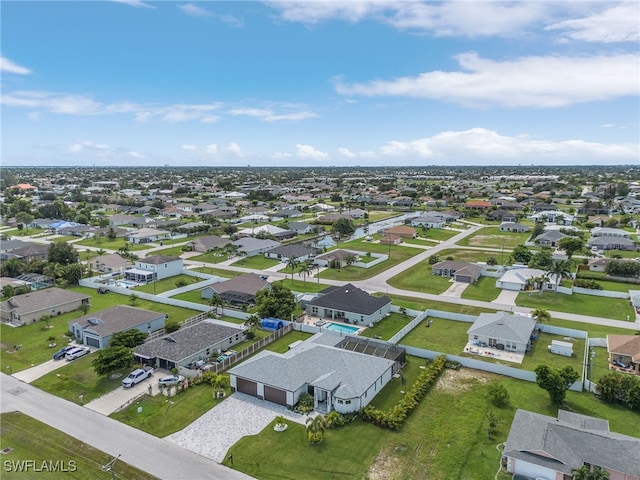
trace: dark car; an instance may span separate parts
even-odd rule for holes
[[[613,361],[614,364],[622,368],[630,368],[630,364],[629,364],[618,358]]]
[[[53,354],[53,358],[54,360],[58,360],[64,358],[66,353],[75,347],[69,345],[67,346],[63,347],[57,351]]]

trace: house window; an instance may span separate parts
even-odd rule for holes
[[[474,335],[473,338],[475,340],[479,339],[478,338],[478,335]]]
[[[338,404],[343,404],[344,403],[343,400],[338,400]]]
[[[347,400],[346,399],[345,404],[351,404],[351,400]]]

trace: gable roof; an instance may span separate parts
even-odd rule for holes
[[[260,290],[270,284],[255,273],[247,273],[221,282],[219,282],[203,288],[210,288],[220,294],[228,292],[237,292],[254,295]]]
[[[631,357],[634,363],[640,363],[640,336],[634,335],[607,335],[607,348],[609,353],[619,354]]]
[[[56,307],[70,303],[90,299],[91,296],[55,287],[48,288],[15,296],[6,301],[0,303],[2,310],[7,311],[17,311],[21,314],[26,314]]]
[[[102,336],[108,335],[135,327],[143,323],[152,321],[159,317],[165,317],[164,313],[157,312],[123,305],[119,305],[86,315],[68,322],[70,325],[77,324],[84,328],[90,329]]]
[[[181,257],[176,256],[158,255],[155,255],[139,259],[136,261],[140,263],[147,264],[158,265],[164,263],[168,263],[176,261],[182,261]]]
[[[495,313],[481,313],[476,319],[471,327],[467,331],[468,334],[480,335],[498,339],[515,341],[519,343],[527,344],[536,324],[536,320],[532,318],[516,314],[510,314],[506,312],[497,312]]]
[[[284,257],[300,257],[313,256],[321,251],[320,249],[309,247],[303,244],[298,243],[294,244],[282,245],[277,247],[270,250],[269,251],[270,254],[278,254]]]
[[[517,409],[503,452],[509,457],[519,459],[569,475],[572,469],[581,467],[585,462],[594,465],[635,476],[640,470],[640,439],[609,431],[608,421],[559,410],[557,419],[525,410]]]
[[[387,296],[379,297],[374,297],[350,283],[342,286],[336,286],[330,287],[322,291],[320,295],[308,303],[308,305],[320,307],[366,315],[370,315],[392,302]]]
[[[550,280],[555,277],[552,275],[548,275],[544,270],[525,267],[527,268],[514,268],[506,271],[498,280],[499,282],[520,284],[524,285],[531,279],[536,277],[543,278],[546,276]]]
[[[244,237],[231,243],[236,246],[237,246],[239,251],[243,251],[248,252],[255,250],[270,248],[274,248],[281,245],[279,242],[273,240],[267,239],[260,239],[252,237]]]
[[[194,239],[191,243],[193,244],[198,243],[202,245],[207,248],[218,248],[222,247],[231,242],[229,239],[224,238],[214,235],[210,235],[212,236],[207,236]]]

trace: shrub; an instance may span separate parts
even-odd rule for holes
[[[298,412],[307,413],[312,411],[314,407],[314,399],[312,395],[305,393],[300,396],[297,408]]]
[[[597,383],[596,390],[601,399],[610,403],[620,403],[633,410],[640,410],[640,378],[631,374],[611,373],[600,378]]]
[[[182,279],[177,280],[175,283],[176,288],[180,288],[185,286],[187,285],[187,281],[186,280],[181,278]]]
[[[590,280],[579,279],[575,280],[574,285],[576,287],[590,289],[602,290],[603,288],[599,283],[593,280]]]
[[[488,385],[487,394],[492,403],[496,406],[499,407],[507,406],[509,403],[509,395],[507,390],[501,383],[497,382],[493,382]]]

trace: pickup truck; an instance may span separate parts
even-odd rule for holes
[[[122,386],[125,388],[129,388],[146,379],[151,377],[154,373],[154,369],[150,367],[146,367],[139,369],[137,369],[130,373],[122,382]]]

